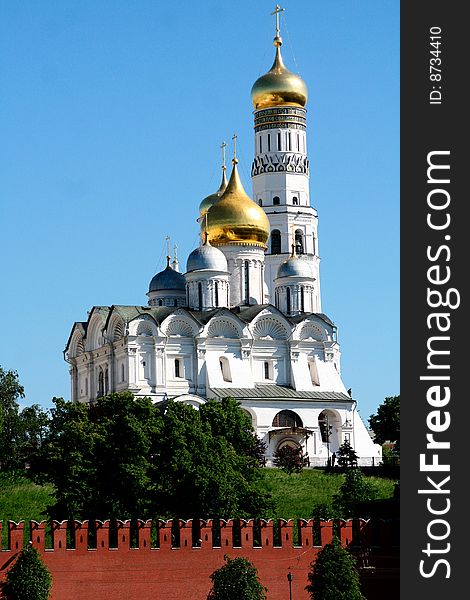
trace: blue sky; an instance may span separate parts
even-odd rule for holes
[[[213,1],[161,3],[149,0],[23,0],[19,2],[0,2],[0,238],[1,265],[0,308],[0,366],[17,370],[26,391],[25,403],[50,407],[53,395],[69,398],[68,370],[62,354],[73,322],[85,320],[92,305],[145,304],[148,284],[154,273],[164,267],[165,235],[178,244],[181,265],[197,242],[197,209],[201,199],[218,188],[220,175],[220,143],[237,132],[241,176],[247,191],[251,194],[250,168],[253,152],[251,85],[273,63],[274,3],[268,0],[228,2]],[[343,379],[359,403],[359,410],[365,421],[386,396],[399,394],[399,0],[333,0],[329,1],[287,0],[281,20],[284,60],[290,69],[301,74],[308,86],[308,146],[311,171],[311,203],[318,209],[323,311],[339,326]]]

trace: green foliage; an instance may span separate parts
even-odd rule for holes
[[[396,442],[396,449],[398,450],[400,439],[400,396],[395,396],[391,397],[386,397],[383,403],[378,407],[377,414],[370,416],[369,421],[370,426],[374,433],[376,443],[383,444],[388,441],[392,442]]]
[[[19,382],[17,373],[11,370],[5,371],[0,366],[0,469],[3,471],[10,471],[18,468],[18,461],[16,449],[16,442],[17,432],[19,425],[19,410],[18,399],[24,397],[24,389]]]
[[[357,466],[358,456],[348,440],[346,440],[339,448],[336,454],[337,462],[338,466],[344,468],[355,467]]]
[[[333,496],[332,506],[337,516],[344,518],[360,517],[358,510],[360,504],[376,499],[378,494],[374,487],[364,476],[359,468],[350,468],[345,473],[345,478],[338,493]]]
[[[273,463],[277,467],[289,474],[302,472],[304,464],[304,459],[302,453],[302,449],[299,447],[293,447],[289,445],[285,445],[275,451]]]
[[[360,583],[354,557],[346,549],[342,547],[338,538],[333,538],[332,543],[325,545],[318,555],[316,561],[311,564],[312,568],[308,575],[309,583],[305,589],[310,593],[312,600],[366,600],[360,591]]]
[[[0,366],[0,470],[5,473],[24,469],[26,464],[30,462],[32,456],[37,451],[41,444],[48,426],[49,419],[47,413],[38,404],[21,410],[17,400],[24,397],[24,387],[19,383],[18,374],[14,371],[4,371]]]
[[[212,588],[206,600],[265,600],[267,588],[261,585],[258,577],[257,570],[251,562],[241,556],[231,560],[228,556],[225,556],[226,564],[214,571],[210,577],[212,581]]]
[[[22,550],[17,560],[7,573],[5,582],[3,586],[3,594],[6,600],[48,600],[52,584],[52,577],[49,571],[43,562],[37,549],[28,547]]]
[[[173,400],[156,406],[147,398],[135,398],[129,391],[102,397],[92,406],[55,399],[49,434],[31,469],[37,482],[52,482],[56,489],[56,503],[48,511],[56,519],[74,518],[81,519],[176,517],[183,518],[240,517],[258,516],[269,504],[255,485],[260,473],[257,441],[248,418],[234,400],[209,401],[198,410]]]

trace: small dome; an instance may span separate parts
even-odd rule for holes
[[[164,290],[174,290],[185,291],[185,280],[183,274],[172,269],[170,265],[166,265],[168,266],[162,271],[156,274],[152,279],[149,286],[149,292],[154,292]]]
[[[227,186],[226,170],[224,165],[222,176],[222,180],[218,191],[204,198],[201,202],[199,208],[200,217],[201,229],[202,230],[204,226],[204,221],[202,218],[207,212],[211,207],[211,206],[217,202],[222,195],[225,190]]]
[[[302,78],[288,70],[284,65],[280,50],[282,42],[281,38],[276,36],[274,43],[276,47],[276,56],[273,64],[270,70],[264,75],[257,79],[252,88],[251,93],[252,102],[255,109],[262,109],[274,106],[287,105],[305,107],[307,102],[308,94],[307,87]]]
[[[227,272],[228,268],[227,261],[223,252],[206,242],[205,244],[192,251],[187,260],[187,272],[203,270],[207,270]]]
[[[310,266],[307,261],[294,255],[285,261],[279,266],[277,274],[277,278],[288,277],[297,277],[313,279],[313,275],[312,270]]]
[[[232,173],[226,189],[220,198],[207,212],[206,229],[210,240],[213,245],[238,244],[249,244],[265,248],[269,236],[270,228],[268,219],[264,210],[247,195],[241,182],[236,165],[238,160],[234,159]]]

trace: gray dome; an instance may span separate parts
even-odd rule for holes
[[[222,251],[209,244],[205,244],[192,251],[187,260],[187,272],[199,270],[210,270],[227,272],[228,268],[226,258]]]
[[[152,279],[149,286],[149,292],[152,292],[166,290],[172,290],[185,291],[185,280],[183,274],[174,270],[168,265],[164,270],[156,274]]]
[[[313,276],[311,268],[307,261],[303,259],[296,256],[292,256],[287,260],[285,261],[279,266],[277,274],[277,278],[286,277],[299,277],[313,279]]]

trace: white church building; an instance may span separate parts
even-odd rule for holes
[[[251,94],[254,110],[254,158],[252,166],[252,199],[246,194],[238,173],[235,150],[229,182],[223,165],[220,189],[200,203],[201,245],[188,256],[185,273],[179,273],[178,261],[167,257],[167,267],[152,278],[147,294],[148,305],[128,306],[94,306],[88,314],[87,321],[74,323],[64,353],[70,368],[72,401],[89,403],[108,393],[128,390],[137,396],[147,396],[157,403],[170,398],[198,407],[209,398],[234,397],[249,415],[258,436],[267,443],[266,460],[270,466],[275,451],[285,445],[301,447],[311,466],[324,465],[347,439],[359,456],[359,465],[379,464],[382,454],[380,445],[374,444],[357,410],[357,403],[343,385],[336,326],[321,310],[317,210],[310,205],[306,126],[307,87],[303,80],[283,65],[278,16],[276,12],[275,60],[270,70],[253,84]]]

